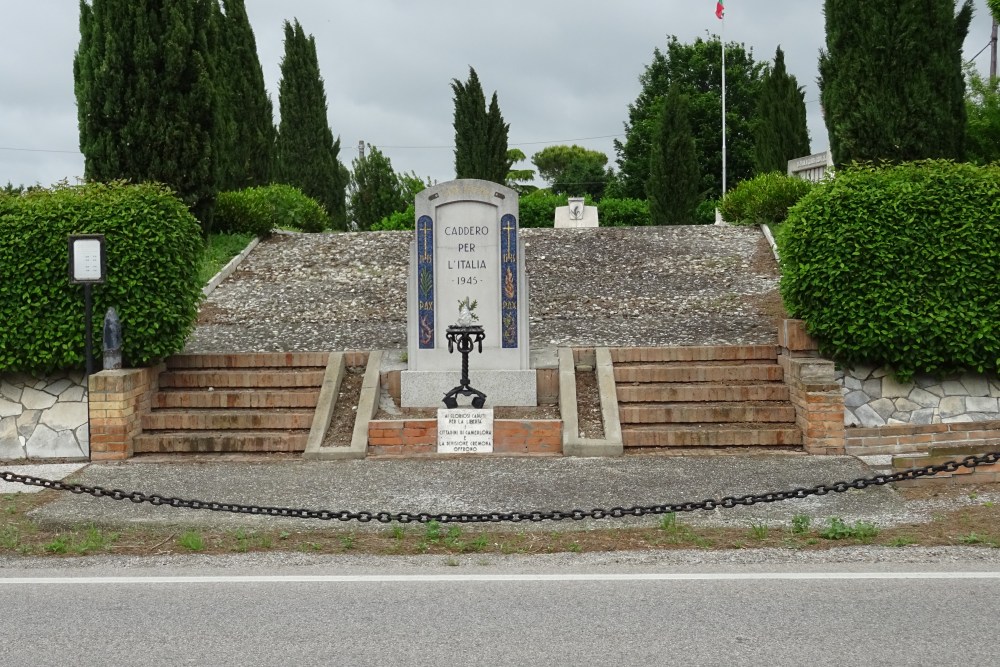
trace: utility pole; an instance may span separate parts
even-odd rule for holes
[[[992,23],[991,42],[990,78],[991,82],[997,77],[997,50],[998,28],[998,24],[995,18]]]
[[[360,140],[358,144],[359,160],[364,160],[365,156],[365,140]]]

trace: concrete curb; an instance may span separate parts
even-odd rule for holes
[[[243,251],[232,259],[214,276],[202,290],[204,296],[208,297],[220,283],[230,276],[251,251],[259,244],[260,238],[254,238]]]
[[[772,250],[772,253],[776,261],[780,261],[779,258],[776,242],[770,230],[768,225],[762,223],[761,229]]]
[[[347,446],[325,447],[318,447],[311,451],[307,450],[308,455],[303,457],[312,460],[331,460],[362,459],[366,457],[368,446],[368,423],[375,415],[379,407],[380,389],[380,373],[381,361],[383,352],[379,350],[372,350],[369,355],[360,393],[351,444]]]
[[[601,439],[589,438],[581,438],[579,434],[578,409],[576,394],[575,366],[572,348],[559,348],[559,359],[560,414],[563,420],[563,455],[568,456],[595,457],[616,456],[623,455],[623,447],[612,361],[608,347],[595,348],[596,365],[595,369],[597,374],[605,437]]]
[[[332,420],[333,412],[346,369],[346,362],[343,353],[335,352],[330,354],[319,396],[303,459],[313,459],[320,450]]]

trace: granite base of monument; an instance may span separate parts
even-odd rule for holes
[[[479,370],[471,369],[470,374],[470,385],[486,394],[486,407],[537,407],[537,374],[534,369],[524,370]],[[444,396],[459,383],[460,373],[453,371],[411,371],[405,370],[400,373],[401,407],[442,407]]]

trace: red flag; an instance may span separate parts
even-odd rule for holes
[[[715,12],[718,19],[724,19],[724,13],[725,9],[723,0],[717,0],[717,7]]]

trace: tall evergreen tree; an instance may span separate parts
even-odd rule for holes
[[[306,35],[297,19],[294,25],[286,21],[284,25],[285,37],[279,92],[280,121],[275,152],[276,181],[296,186],[324,205],[331,216],[334,227],[341,230],[346,229],[346,210],[345,193],[349,172],[339,161],[340,139],[335,141],[327,120],[327,105],[323,82],[320,73],[314,37]]]
[[[82,0],[80,7],[80,44],[74,60],[74,85],[77,102],[81,152],[85,155],[85,179],[93,181],[125,180],[162,182],[172,187],[202,223],[206,233],[210,228],[217,186],[216,147],[216,123],[219,103],[213,73],[211,34],[213,0]]]
[[[394,213],[406,210],[407,203],[404,199],[402,180],[393,170],[390,159],[379,151],[375,146],[371,146],[367,154],[352,161],[352,173],[349,188],[350,213],[359,230],[369,230],[374,223],[378,222]]]
[[[688,114],[688,98],[681,93],[681,84],[675,83],[670,88],[660,110],[651,148],[647,193],[652,223],[656,225],[681,224],[694,224],[697,207],[702,198],[700,173],[695,142]]]
[[[699,38],[692,44],[681,44],[676,37],[671,37],[665,53],[655,48],[653,59],[640,77],[641,91],[634,103],[630,104],[624,142],[614,140],[618,170],[614,191],[616,197],[644,198],[649,174],[652,139],[664,98],[673,82],[681,83],[683,94],[688,95],[691,126],[694,130],[698,162],[702,169],[701,193],[712,198],[719,196],[722,185],[721,55],[722,45],[718,35],[706,40]],[[753,149],[752,126],[763,67],[742,44],[726,42],[727,115],[727,188],[753,175]]]
[[[898,0],[892,4],[862,0],[825,0],[826,50],[820,53],[819,86],[834,162],[837,166],[854,161],[909,161],[924,158],[946,158],[963,159],[966,118],[961,50],[972,18],[971,0],[966,0],[956,13],[957,0]]]
[[[509,124],[505,123],[499,108],[497,95],[494,91],[488,109],[477,73],[470,67],[469,79],[464,83],[453,78],[451,85],[454,95],[455,160],[456,178],[476,178],[501,183],[505,182],[512,163],[508,156],[508,142]]]
[[[225,16],[220,15],[219,63],[217,75],[224,101],[222,118],[227,131],[222,145],[221,184],[222,189],[230,190],[262,185],[270,182],[273,155],[276,136],[272,102],[266,90],[262,68],[259,61],[254,33],[247,14],[244,0],[222,0]]]
[[[760,173],[775,171],[786,172],[788,160],[809,154],[810,147],[803,89],[797,85],[796,79],[786,71],[783,49],[777,47],[774,64],[764,75],[758,102],[754,152],[756,171]]]

